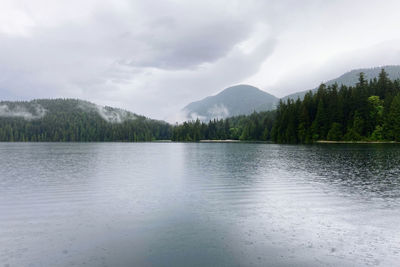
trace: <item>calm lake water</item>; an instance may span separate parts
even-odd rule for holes
[[[400,145],[334,145],[290,146],[266,144],[141,143],[0,143],[0,266],[367,266],[398,266],[400,259]]]

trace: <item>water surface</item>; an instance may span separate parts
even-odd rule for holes
[[[0,266],[369,266],[396,266],[400,260],[400,145],[338,145],[290,146],[264,144],[144,143],[0,143]]]

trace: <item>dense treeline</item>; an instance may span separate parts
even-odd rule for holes
[[[267,112],[254,113],[248,116],[243,115],[229,118],[224,120],[222,119],[209,121],[208,123],[200,122],[199,120],[186,122],[180,125],[175,126],[173,130],[172,139],[174,141],[197,141],[205,139],[208,140],[223,140],[228,139],[254,141],[267,141],[271,139],[271,130],[273,126],[275,115],[275,111],[269,111]]]
[[[36,100],[29,102],[0,102],[0,113],[3,113],[0,119],[0,141],[85,141],[89,142],[94,141],[149,141],[157,139],[170,139],[171,135],[171,126],[164,122],[152,120],[146,118],[126,111],[107,107],[101,108],[91,103],[85,101],[69,99],[57,99],[53,100]]]
[[[146,141],[168,139],[175,141],[197,141],[206,139],[215,140],[233,139],[247,141],[270,141],[278,143],[312,143],[320,140],[345,141],[400,141],[400,80],[391,81],[386,72],[382,68],[378,78],[368,81],[364,78],[364,74],[360,73],[358,82],[355,86],[321,85],[316,93],[310,92],[305,95],[303,99],[281,101],[275,111],[262,112],[211,121],[204,123],[199,120],[186,122],[173,126],[161,121],[152,120],[123,110],[110,108],[101,108],[91,103],[79,100],[64,99],[48,100],[37,100],[29,102],[0,102],[0,141]]]
[[[337,84],[326,87],[323,83],[315,94],[308,92],[302,101],[298,99],[280,103],[277,110],[277,114],[271,137],[274,142],[281,143],[311,143],[320,140],[343,141],[400,141],[400,80],[391,81],[383,68],[378,78],[368,81],[364,79],[364,74],[360,73],[358,83],[354,86],[341,86],[339,89]]]
[[[312,143],[320,140],[343,141],[400,141],[400,80],[391,81],[383,68],[378,78],[368,81],[364,79],[364,74],[360,73],[358,83],[354,86],[339,86],[335,84],[327,87],[323,83],[316,93],[310,92],[306,94],[303,100],[294,100],[290,99],[285,102],[281,101],[278,106],[276,111],[254,113],[248,116],[242,116],[234,117],[223,120],[214,120],[204,124],[198,120],[183,123],[174,127],[173,131],[172,140],[177,141],[197,141],[201,139],[232,139],[254,141],[272,141],[278,143]]]

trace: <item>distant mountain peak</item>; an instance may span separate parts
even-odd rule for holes
[[[193,102],[184,107],[183,111],[188,119],[198,119],[205,121],[213,119],[219,119],[239,115],[247,115],[255,111],[259,111],[270,110],[274,108],[279,99],[272,95],[253,86],[245,84],[241,84],[233,86],[227,88],[215,95],[207,97],[199,101]]]
[[[258,88],[251,85],[245,84],[240,84],[236,85],[226,88],[218,94],[223,93],[225,93],[236,92],[252,90],[255,91],[263,91]]]

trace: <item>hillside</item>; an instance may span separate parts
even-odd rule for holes
[[[200,120],[205,121],[216,118],[224,118],[239,115],[248,115],[255,111],[262,111],[274,109],[279,99],[274,96],[263,91],[255,87],[248,85],[237,85],[226,89],[216,95],[207,97],[202,100],[191,103],[183,109],[188,118],[193,119],[199,118]]]
[[[152,120],[125,110],[114,108],[101,106],[85,101],[74,99],[39,99],[41,100],[24,101],[16,102],[4,101],[0,102],[0,141],[149,141],[155,139],[169,139],[171,130],[169,124],[161,121]]]
[[[383,68],[388,75],[388,77],[392,80],[400,79],[400,66],[395,66],[388,66],[369,68],[365,68],[352,70],[342,75],[337,78],[325,82],[325,85],[329,86],[337,83],[340,87],[340,85],[353,86],[358,82],[359,73],[363,72],[367,81],[371,80],[375,78],[378,78],[379,74]],[[299,98],[303,99],[306,93],[310,91],[310,90],[307,90],[291,94],[282,98],[282,100],[287,100],[288,98],[295,99]],[[311,89],[313,92],[317,92],[318,87]]]

